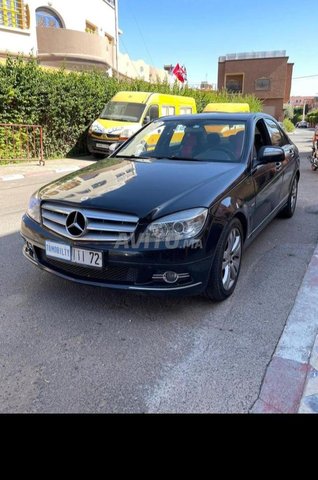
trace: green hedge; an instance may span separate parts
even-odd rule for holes
[[[67,72],[63,70],[50,70],[39,67],[36,60],[32,57],[26,61],[21,58],[8,57],[5,64],[0,64],[0,123],[13,123],[36,124],[42,125],[44,130],[44,153],[46,158],[55,158],[87,153],[86,148],[86,133],[91,122],[97,118],[103,107],[115,93],[121,90],[140,91],[153,91],[191,96],[196,100],[198,112],[201,112],[206,104],[212,102],[248,102],[252,111],[262,110],[262,102],[251,95],[238,95],[230,94],[225,91],[220,92],[210,91],[204,92],[187,88],[180,90],[176,84],[172,89],[168,83],[151,84],[140,80],[124,81],[109,77],[102,73],[96,71],[84,72]],[[0,148],[4,148],[1,141]]]
[[[291,120],[289,118],[285,118],[283,121],[284,127],[287,132],[293,132],[295,129],[295,127]]]

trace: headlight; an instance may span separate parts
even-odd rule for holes
[[[179,212],[163,217],[149,225],[146,230],[144,236],[145,234],[146,239],[154,241],[170,241],[188,239],[196,236],[202,231],[207,217],[208,210],[204,208],[197,208]]]
[[[36,193],[31,196],[29,203],[27,211],[27,215],[40,224],[41,220],[40,205],[40,200],[37,193]]]
[[[105,133],[105,128],[98,122],[96,121],[95,120],[89,129],[89,134],[94,133],[98,133],[100,134]]]
[[[132,128],[127,128],[123,129],[120,135],[120,140],[124,140],[130,138],[140,127],[136,129]]]

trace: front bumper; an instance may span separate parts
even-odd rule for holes
[[[114,143],[119,143],[119,140],[106,140],[93,137],[92,137],[88,135],[87,140],[87,145],[88,151],[92,154],[98,154],[107,156],[111,153],[109,149],[110,146]]]
[[[48,272],[78,283],[117,289],[168,294],[200,294],[206,289],[212,262],[212,257],[205,257],[203,249],[188,247],[168,250],[135,248],[131,249],[123,248],[115,248],[111,245],[92,243],[83,245],[69,240],[45,229],[26,215],[22,218],[21,234],[25,242],[23,249],[24,256],[35,265]],[[104,266],[100,269],[85,266],[46,256],[45,249],[46,240],[67,244],[76,247],[103,251]],[[176,283],[167,283],[164,274],[168,272],[175,272],[178,276]]]

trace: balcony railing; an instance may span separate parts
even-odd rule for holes
[[[88,63],[100,65],[104,68],[109,66],[113,67],[113,50],[106,38],[95,34],[61,28],[53,28],[37,27],[38,54],[40,61],[45,63],[72,62]]]

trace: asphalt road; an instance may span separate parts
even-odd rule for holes
[[[274,351],[290,311],[318,238],[318,198],[317,194],[318,172],[312,172],[306,156],[310,150],[311,131],[299,130],[292,137],[303,152],[301,177],[297,211],[291,220],[275,219],[246,251],[239,281],[234,296],[220,304],[214,304],[200,297],[186,298],[157,297],[115,292],[73,284],[40,271],[25,260],[21,253],[22,241],[19,235],[20,219],[31,193],[45,183],[61,174],[0,183],[0,412],[247,412],[257,398],[266,367]]]

